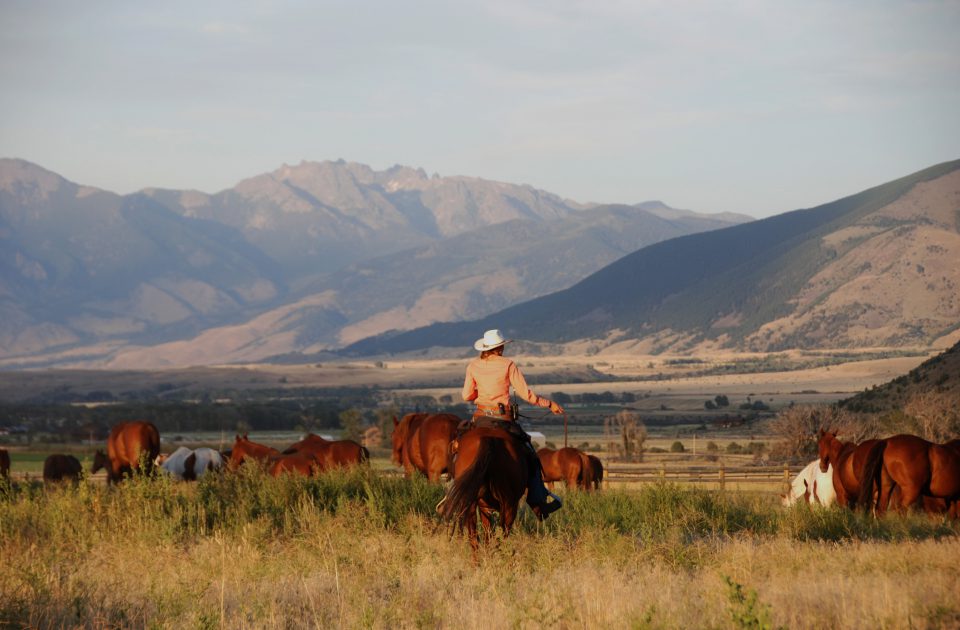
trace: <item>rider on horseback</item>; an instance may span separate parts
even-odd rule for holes
[[[555,414],[562,414],[563,410],[559,404],[539,396],[529,388],[522,373],[513,361],[502,356],[507,341],[497,329],[486,331],[483,337],[473,345],[481,354],[468,364],[462,394],[464,401],[475,402],[476,408],[472,421],[473,425],[489,423],[504,429],[519,439],[529,450],[527,459],[529,470],[527,501],[537,516],[542,519],[561,507],[561,500],[544,486],[539,459],[529,437],[516,421],[516,414],[510,400],[510,385],[517,394],[532,405],[550,409]]]

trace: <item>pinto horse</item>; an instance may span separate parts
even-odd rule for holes
[[[505,537],[509,535],[517,514],[519,503],[526,489],[528,467],[526,449],[515,437],[500,428],[476,427],[464,433],[454,444],[453,475],[454,481],[438,509],[443,517],[454,522],[454,526],[466,530],[474,553],[478,551],[480,539],[478,532],[477,512],[487,535],[492,534],[493,512],[499,512],[499,523]]]
[[[102,468],[106,469],[108,484],[116,483],[122,479],[124,474],[132,475],[135,470],[148,474],[152,472],[155,460],[159,453],[160,445],[160,438],[158,430],[152,423],[145,421],[125,421],[113,426],[108,438],[106,456],[100,449],[96,452],[91,471],[93,475]]]
[[[789,493],[780,495],[782,505],[787,507],[801,500],[805,503],[822,505],[827,508],[836,501],[836,493],[833,488],[833,470],[830,465],[825,472],[820,470],[819,460],[813,460],[793,479]]]
[[[876,506],[878,514],[883,514],[892,498],[896,499],[894,507],[901,509],[923,504],[927,511],[948,511],[955,516],[957,502],[960,498],[960,446],[960,441],[955,440],[946,444],[936,444],[914,435],[901,434],[886,439],[871,453],[865,469],[871,474],[869,493],[872,497],[873,487],[879,485],[879,496]],[[869,494],[865,487],[863,495]]]
[[[222,469],[223,463],[223,458],[219,452],[214,449],[204,447],[193,450],[186,447],[180,447],[169,455],[159,455],[155,463],[159,466],[162,471],[176,478],[188,481],[195,481],[209,471]]]
[[[82,466],[79,460],[73,455],[61,454],[51,454],[45,459],[43,469],[43,479],[45,484],[49,484],[65,482],[79,483],[80,478],[82,471]]]
[[[240,465],[247,461],[253,461],[258,463],[263,466],[267,465],[274,459],[281,455],[280,451],[272,447],[251,441],[246,433],[242,435],[236,435],[235,442],[232,448],[228,464],[228,468],[235,471]]]
[[[444,472],[450,473],[450,445],[456,437],[461,420],[458,416],[450,414],[435,414],[414,413],[405,415],[399,422],[394,416],[394,431],[392,437],[393,452],[392,457],[395,464],[404,466],[407,478],[416,470],[424,474],[432,482],[438,482]]]
[[[881,441],[875,439],[867,440],[859,444],[841,442],[836,436],[836,431],[828,431],[821,429],[818,441],[819,465],[820,471],[826,473],[830,466],[833,465],[833,488],[836,494],[837,503],[844,507],[856,508],[859,500],[866,495],[861,494],[861,486],[864,479],[864,467],[872,449],[877,448]]]
[[[589,490],[592,485],[592,467],[587,455],[578,449],[571,447],[566,447],[559,449],[541,448],[537,452],[543,471],[543,482],[549,483],[563,480],[568,488],[580,488]]]
[[[281,453],[285,455],[296,454],[306,454],[314,456],[322,471],[362,464],[369,461],[369,452],[367,448],[351,440],[330,441],[309,432],[305,438],[293,444]]]

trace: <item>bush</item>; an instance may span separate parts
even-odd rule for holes
[[[686,451],[681,441],[675,441],[671,444],[670,451],[672,453],[682,453]]]

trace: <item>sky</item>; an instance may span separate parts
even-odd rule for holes
[[[26,158],[75,182],[124,193],[155,186],[216,192],[287,163],[344,159],[384,169],[398,163],[445,175],[464,175],[531,185],[579,202],[634,203],[657,199],[674,207],[706,212],[741,212],[758,218],[827,202],[960,156],[960,1],[645,1],[487,0],[299,2],[143,2],[0,0],[0,157]]]

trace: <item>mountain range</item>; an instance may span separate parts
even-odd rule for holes
[[[628,253],[661,240],[749,221],[744,215],[706,215],[671,208],[659,202],[606,206],[574,202],[535,188],[466,177],[429,176],[422,170],[398,166],[382,171],[349,162],[306,162],[254,177],[216,194],[150,188],[127,196],[80,185],[24,160],[2,159],[0,163],[0,366],[154,367],[262,360],[272,356],[323,352],[387,331],[480,317],[530,298],[560,291]]]
[[[472,321],[444,323],[410,331],[380,335],[348,346],[344,352],[355,355],[418,352],[437,347],[466,348],[486,329],[499,328],[511,337],[524,340],[530,352],[539,344],[549,352],[559,352],[562,345],[591,351],[678,352],[718,348],[776,352],[787,348],[946,347],[960,339],[960,160],[944,163],[830,203],[708,232],[695,233],[654,244],[625,256],[565,289]]]

